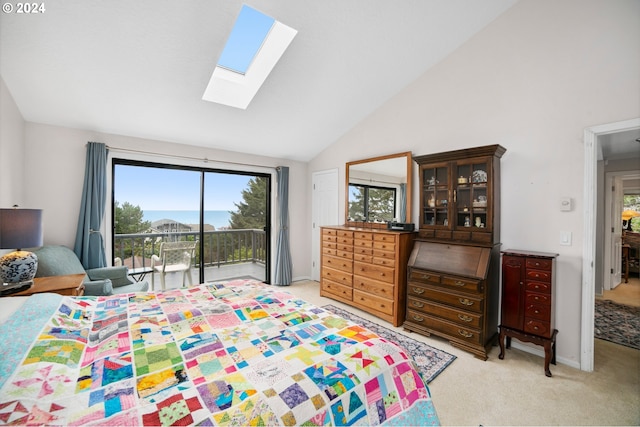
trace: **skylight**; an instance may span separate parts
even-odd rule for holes
[[[270,31],[275,21],[276,20],[244,4],[227,41],[224,49],[218,61],[218,66],[243,74],[245,74]]]
[[[238,17],[203,96],[205,100],[239,108],[246,109],[253,98],[297,33],[297,31],[244,4]]]

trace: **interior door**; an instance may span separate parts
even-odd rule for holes
[[[338,178],[338,169],[318,172],[313,173],[312,184],[312,271],[312,280],[320,281],[320,227],[324,225],[337,225],[343,222],[339,220],[338,197],[339,199]]]
[[[613,289],[621,283],[622,275],[622,221],[621,219],[623,203],[623,188],[621,176],[614,176],[612,186],[612,203],[610,204],[611,214],[611,267],[610,288]]]

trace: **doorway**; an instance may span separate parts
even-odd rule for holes
[[[602,219],[603,205],[602,196],[598,190],[600,181],[597,176],[602,175],[598,168],[598,162],[603,159],[603,137],[609,135],[622,134],[627,132],[636,133],[640,131],[640,118],[587,128],[584,132],[585,157],[584,166],[584,195],[585,211],[583,257],[582,278],[582,293],[581,346],[580,364],[581,370],[589,372],[593,371],[594,357],[594,317],[596,273],[602,267],[602,254],[596,255],[597,242],[599,227],[598,221]],[[624,146],[622,142],[613,142],[615,148]],[[637,150],[637,146],[629,143],[630,150]],[[600,222],[600,229],[604,224]],[[599,218],[597,213],[601,213]]]

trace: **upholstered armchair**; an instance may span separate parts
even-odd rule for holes
[[[127,266],[98,268],[85,270],[80,261],[72,250],[64,246],[49,245],[31,249],[28,249],[38,257],[38,265],[36,277],[43,277],[86,273],[84,281],[85,290],[84,295],[108,295],[132,292],[146,292],[149,287],[147,282],[135,282],[129,278]]]

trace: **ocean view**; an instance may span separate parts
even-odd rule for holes
[[[152,222],[163,219],[171,219],[184,224],[195,224],[199,223],[199,210],[143,210],[143,220]],[[204,212],[204,223],[212,225],[218,230],[223,227],[228,227],[229,225],[230,215],[228,211],[220,210],[209,210]]]

